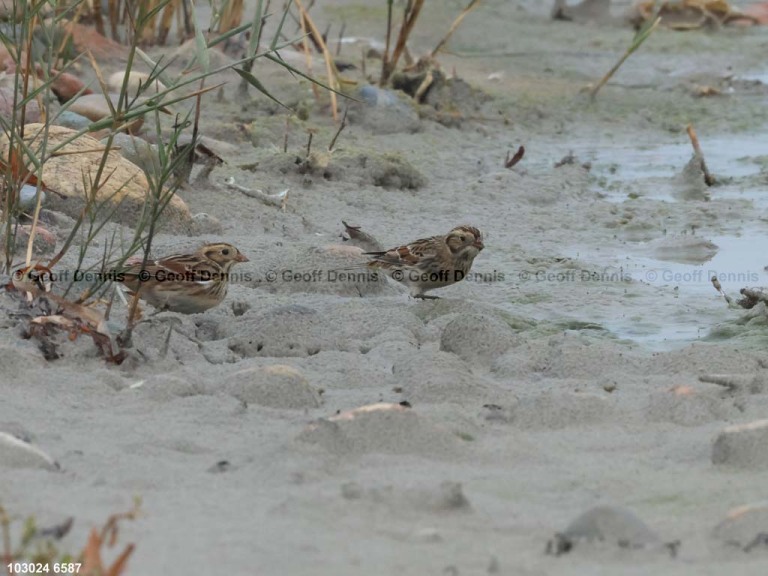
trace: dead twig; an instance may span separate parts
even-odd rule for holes
[[[305,9],[300,0],[293,0],[300,13],[303,30],[308,30],[310,36],[314,44],[318,46],[324,57],[328,79],[328,84],[332,89],[329,93],[330,97],[332,116],[334,121],[338,120],[338,110],[336,92],[332,91],[339,89],[339,85],[334,61],[332,56],[323,37],[308,14],[309,8]],[[311,7],[312,3],[308,6]]]
[[[328,147],[328,151],[332,152],[339,136],[346,126],[346,122],[348,110],[348,105],[345,109],[341,122],[337,131],[333,137]]]
[[[429,57],[433,58],[440,52],[466,16],[479,4],[481,0],[470,0],[469,4],[468,4],[454,21],[446,34],[432,51]]]
[[[524,156],[525,152],[525,148],[521,145],[515,153],[514,155],[510,155],[510,152],[508,151],[505,159],[504,166],[505,168],[510,169],[520,162]]]
[[[311,153],[311,147],[314,134],[315,130],[313,129],[309,129],[307,130],[308,134],[308,139],[306,147],[306,158],[310,158],[309,157]]]
[[[229,188],[240,192],[247,196],[257,199],[266,204],[277,206],[285,213],[289,190],[287,189],[275,194],[267,194],[260,190],[256,189],[250,189],[237,184],[236,183],[233,177],[225,179],[225,185]]]
[[[735,391],[744,388],[747,383],[745,377],[726,374],[705,374],[698,377],[699,381],[703,383],[708,383],[720,386],[730,391]]]
[[[721,285],[717,277],[715,275],[710,279],[714,287],[724,298],[728,305],[732,305],[732,300],[723,290]]]
[[[699,159],[701,168],[704,175],[704,180],[708,187],[716,183],[716,179],[712,176],[707,167],[705,161],[695,129],[692,124],[689,124],[686,129],[694,151],[695,156]]]
[[[336,49],[336,56],[339,56],[343,40],[343,35],[345,31],[346,26],[346,22],[342,20],[342,23],[339,34],[338,39],[338,41]]]
[[[289,132],[290,120],[290,116],[286,116],[285,128],[283,144],[283,153],[287,153],[288,143]]]
[[[390,56],[389,51],[389,38],[391,26],[391,0],[389,4],[387,42],[387,49],[382,60],[382,71],[379,83],[381,87],[386,85],[400,58],[407,49],[406,44],[424,3],[424,0],[414,0],[407,3],[402,22],[394,50]]]

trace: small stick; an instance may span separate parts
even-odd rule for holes
[[[289,188],[283,191],[275,194],[267,194],[260,190],[256,189],[250,189],[240,185],[236,184],[235,179],[231,177],[225,180],[225,183],[228,188],[238,191],[249,197],[255,198],[266,204],[280,207],[283,212],[285,212],[288,198]]]
[[[309,43],[311,40],[316,48],[320,51],[316,39],[307,31],[307,20],[302,16],[300,19],[300,25],[301,29],[303,50],[305,54],[307,70],[311,76],[313,75],[312,68],[312,54]],[[313,82],[311,86],[315,100],[320,100],[320,92],[318,86]]]
[[[445,45],[453,34],[464,18],[468,14],[479,4],[480,0],[470,0],[469,4],[464,9],[454,21],[447,33],[432,51],[430,55],[431,58],[435,58],[436,56]]]
[[[110,297],[110,298],[105,308],[104,315],[104,320],[107,321],[109,320],[111,311],[114,301],[115,296],[115,292],[111,290]]]
[[[382,67],[379,85],[384,86],[388,77],[388,73],[390,54],[390,49],[392,25],[392,20],[393,0],[387,0],[387,23],[385,45],[384,53],[382,59]]]
[[[339,56],[341,48],[343,37],[343,33],[344,35],[346,25],[345,21],[343,21],[340,29],[338,42],[337,45],[336,52],[336,56]]]
[[[308,140],[306,148],[306,155],[307,159],[310,155],[311,151],[311,146],[313,138],[314,131],[312,129],[308,129]]]
[[[330,33],[330,31],[332,27],[332,23],[329,23],[326,28],[321,37],[322,41],[327,45],[328,40],[327,40]],[[318,48],[318,52],[323,52],[321,51],[323,50]]]
[[[510,157],[510,153],[508,150],[504,164],[504,167],[510,169],[514,166],[521,161],[525,153],[525,148],[521,144],[515,154]]]
[[[309,31],[314,42],[319,45],[325,61],[329,86],[334,90],[339,90],[339,85],[337,74],[337,70],[331,54],[325,41],[314,23],[303,6],[300,0],[294,0],[300,14],[305,29]],[[338,121],[338,109],[336,92],[331,90],[330,95],[332,117],[334,121]],[[314,3],[310,0],[310,7]],[[312,83],[313,87],[317,85]]]
[[[289,124],[290,116],[286,115],[285,131],[284,136],[283,149],[283,153],[287,153],[288,144],[289,128]]]
[[[332,152],[335,146],[337,140],[339,136],[343,130],[346,126],[346,121],[348,109],[348,106],[345,108],[341,123],[337,131],[329,144],[328,151]]]
[[[712,186],[716,181],[707,168],[697,135],[695,129],[692,124],[689,124],[686,129],[690,139],[695,155],[700,159],[701,169],[704,175],[704,180],[707,186]]]
[[[744,378],[737,375],[715,374],[704,374],[699,376],[699,381],[705,383],[709,383],[724,387],[731,391],[734,391],[745,388],[748,383]]]
[[[387,72],[388,72],[387,80],[389,79],[389,75],[394,71],[401,55],[407,51],[407,41],[423,6],[425,0],[413,0],[413,3],[409,2],[406,8],[406,12],[399,33]]]
[[[724,292],[720,283],[717,277],[715,275],[710,279],[714,287],[724,298],[729,305],[733,304],[730,297]]]

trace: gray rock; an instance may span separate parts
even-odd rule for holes
[[[146,95],[153,95],[166,90],[166,86],[157,78],[151,82],[148,74],[136,71],[132,71],[128,73],[127,92],[130,98],[143,94]],[[118,71],[110,75],[107,81],[108,89],[113,93],[120,93],[122,89],[125,79],[126,71]]]
[[[157,146],[148,142],[140,137],[123,133],[118,133],[113,136],[112,145],[117,148],[122,156],[143,170],[146,174],[155,175],[160,173],[160,165]],[[99,141],[103,144],[107,144],[106,138]]]
[[[69,110],[65,110],[55,118],[54,122],[58,125],[76,130],[80,130],[85,128],[91,124],[91,120],[84,116],[76,113]]]
[[[95,122],[103,119],[112,117],[112,109],[118,109],[120,98],[120,94],[110,93],[106,96],[101,93],[95,93],[93,94],[83,94],[68,103],[70,111],[88,118]],[[140,129],[144,119],[140,117],[131,121],[130,126],[132,132],[136,133]],[[137,108],[146,101],[146,98],[139,97],[131,102],[131,108]],[[111,103],[111,107],[107,100],[108,97]]]
[[[421,126],[418,114],[411,100],[404,93],[383,89],[372,85],[368,85],[360,88],[356,95],[360,102],[353,102],[349,109],[349,119],[354,124],[360,124],[376,134],[412,133],[420,130]]]
[[[16,114],[20,120],[19,110],[14,111],[14,90],[10,87],[0,87],[0,116],[4,118],[10,126],[12,116]],[[39,106],[36,99],[32,99],[26,105],[25,117],[24,119],[26,124],[39,122],[41,117]],[[21,101],[21,94],[16,101]]]
[[[22,210],[27,211],[31,211],[35,208],[37,199],[37,188],[26,183],[19,192],[19,205]],[[46,198],[45,192],[41,191],[41,203],[44,207]]]

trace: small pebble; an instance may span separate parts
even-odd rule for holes
[[[37,195],[37,187],[28,184],[24,184],[19,192],[19,203],[22,210],[26,211],[30,211],[34,209],[36,205]],[[44,206],[46,199],[45,192],[41,191],[41,202]]]

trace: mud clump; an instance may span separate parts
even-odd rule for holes
[[[472,86],[461,78],[455,77],[449,77],[441,70],[419,62],[414,72],[405,71],[392,75],[392,88],[403,91],[424,106],[420,110],[420,114],[425,118],[434,120],[447,127],[460,127],[464,120],[480,113],[483,105],[492,99],[488,94]]]
[[[339,151],[334,153],[322,152],[314,152],[305,157],[287,153],[270,155],[259,162],[257,168],[267,172],[301,176],[305,185],[311,185],[313,177],[319,177],[329,181],[341,181],[354,183],[362,186],[371,185],[388,189],[418,190],[427,184],[427,179],[405,158],[397,153],[357,152],[347,153]]]

